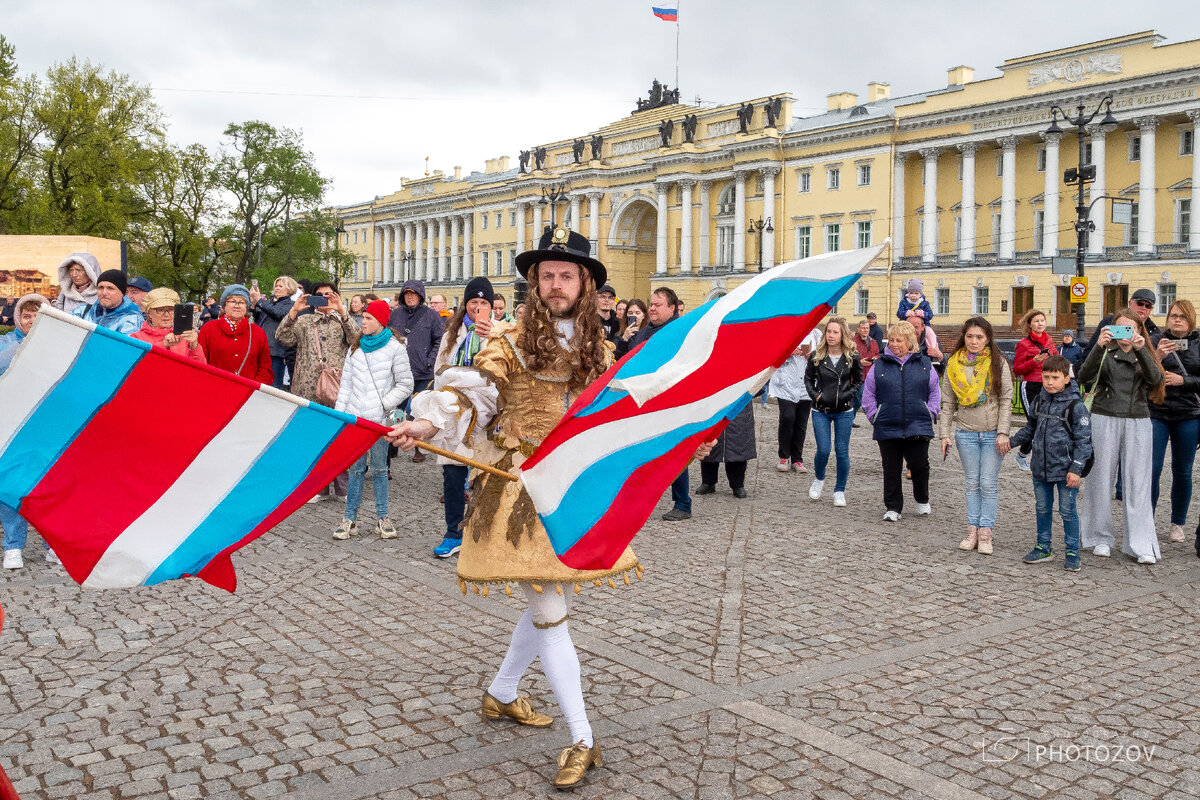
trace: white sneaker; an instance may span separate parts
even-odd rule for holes
[[[313,497],[306,501],[306,504],[312,504],[321,502],[329,499],[329,495],[324,490],[313,496]]]
[[[932,512],[931,504],[927,503],[916,503],[917,513],[920,515],[930,515]]]
[[[900,513],[892,510],[887,510],[883,516],[883,521],[893,522],[897,522],[901,520],[901,516]]]
[[[1145,555],[1138,557],[1137,564],[1144,564],[1151,565],[1156,564],[1156,559],[1151,555]]]
[[[57,555],[52,549],[45,549],[45,559],[48,564],[61,564],[61,560]]]
[[[1017,451],[1014,456],[1015,462],[1020,469],[1027,472],[1031,471],[1028,461],[1028,458]]]
[[[23,555],[21,549],[10,549],[4,551],[3,564],[3,569],[20,569],[24,567]]]
[[[1185,541],[1185,532],[1182,526],[1173,524],[1170,529],[1169,538],[1170,542],[1181,542]]]
[[[809,495],[810,499],[817,500],[820,498],[823,490],[824,481],[816,478],[810,486]]]
[[[1110,557],[1111,553],[1109,545],[1100,544],[1095,546],[1093,549],[1093,555],[1099,557]]]
[[[833,503],[835,507],[844,507],[847,505],[844,492],[834,492],[833,497]]]

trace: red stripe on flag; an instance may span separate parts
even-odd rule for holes
[[[667,391],[653,398],[639,408],[628,395],[599,412],[580,417],[573,415],[586,406],[585,397],[590,402],[599,393],[591,394],[591,388],[574,403],[566,416],[522,466],[523,472],[532,469],[544,456],[568,440],[594,427],[620,419],[685,405],[713,395],[719,387],[728,386],[754,375],[769,367],[780,367],[804,338],[832,308],[824,303],[802,317],[780,317],[744,323],[730,323],[722,326],[709,359],[696,370]],[[773,341],[787,345],[774,352],[782,354],[774,357],[762,343]],[[609,372],[613,372],[630,357],[631,353]],[[613,378],[606,373],[605,385]]]
[[[72,578],[82,584],[110,544],[164,494],[210,441],[240,409],[257,385],[227,380],[216,381],[208,371],[156,347],[139,361],[111,400],[103,405],[23,502],[20,513],[44,534]],[[171,446],[150,448],[145,444],[166,435]],[[143,432],[157,432],[155,437],[142,437]]]
[[[266,518],[248,534],[213,558],[196,576],[213,585],[231,592],[235,591],[237,580],[230,558],[230,554],[262,535],[281,522],[358,460],[389,428],[359,418],[355,425],[347,425],[328,446],[304,481]]]
[[[579,541],[560,557],[561,562],[571,568],[584,570],[611,569],[652,512],[662,495],[662,486],[670,483],[683,471],[692,455],[703,442],[715,439],[728,424],[728,420],[723,420],[712,428],[689,437],[667,453],[641,466],[631,474],[605,513]]]

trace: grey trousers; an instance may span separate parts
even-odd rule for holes
[[[1079,505],[1082,547],[1091,548],[1102,544],[1111,547],[1115,544],[1115,527],[1112,506],[1118,463],[1122,470],[1125,531],[1121,551],[1134,558],[1149,555],[1157,560],[1162,558],[1154,523],[1154,514],[1151,502],[1152,452],[1152,428],[1150,419],[1131,419],[1092,414],[1091,419],[1094,465],[1086,480],[1082,500]]]

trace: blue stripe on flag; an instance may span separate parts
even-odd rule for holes
[[[70,370],[46,396],[25,422],[0,457],[0,483],[13,494],[13,499],[27,497],[101,407],[111,400],[142,356],[150,350],[150,345],[120,334],[98,328],[90,333]]]
[[[308,475],[325,450],[341,432],[346,424],[355,422],[349,415],[302,406],[272,443],[263,452],[234,488],[176,550],[161,563],[145,581],[147,586],[187,574],[196,575],[216,555],[245,536],[289,497]]]
[[[576,544],[583,534],[594,526],[608,510],[632,472],[674,448],[686,438],[713,427],[723,419],[733,419],[751,399],[750,394],[743,394],[740,398],[705,421],[679,426],[651,439],[626,447],[599,460],[587,467],[569,487],[552,514],[541,518],[556,553],[563,554]],[[563,531],[578,533],[573,539]]]

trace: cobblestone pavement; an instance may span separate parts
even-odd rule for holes
[[[933,515],[884,526],[878,456],[867,426],[854,431],[848,507],[808,498],[810,476],[774,471],[775,407],[757,407],[760,459],[750,465],[748,500],[735,500],[722,481],[717,494],[696,499],[693,520],[671,525],[654,516],[635,542],[647,579],[616,590],[588,588],[575,604],[571,624],[583,664],[585,693],[605,763],[575,795],[611,798],[1194,798],[1200,795],[1200,564],[1190,544],[1163,543],[1164,560],[1154,567],[1085,555],[1083,572],[1019,562],[1034,540],[1029,477],[1005,461],[995,555],[959,552],[965,504],[957,458],[934,462]],[[396,460],[391,498],[393,517],[406,520],[401,538],[388,542],[365,534],[345,543],[328,536],[343,509],[329,502],[308,507],[235,557],[241,588],[232,596],[194,580],[129,591],[82,592],[30,544],[25,571],[0,575],[0,600],[9,615],[0,643],[0,761],[23,798],[520,798],[552,795],[553,758],[569,739],[563,720],[544,730],[483,722],[478,702],[522,609],[516,598],[460,596],[451,564],[430,557],[441,526],[439,468]],[[542,709],[559,712],[536,664],[525,687]],[[374,505],[368,496],[360,521],[370,530]]]

